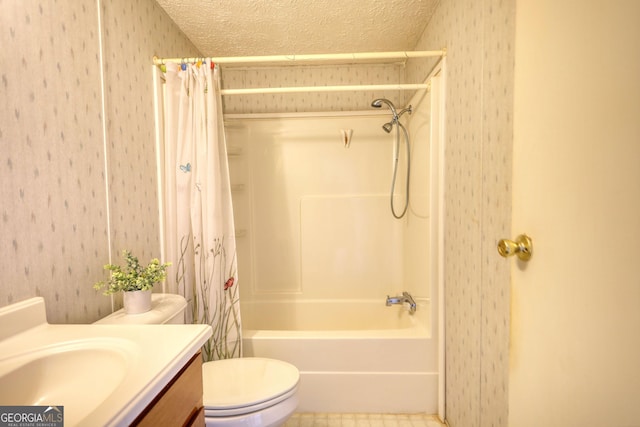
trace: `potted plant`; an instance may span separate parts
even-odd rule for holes
[[[126,262],[126,267],[122,267],[118,265],[110,264],[104,265],[104,269],[111,271],[111,275],[108,281],[101,281],[94,284],[94,289],[99,290],[104,289],[103,294],[110,295],[122,291],[124,307],[127,314],[136,314],[148,311],[151,307],[151,292],[154,285],[163,280],[166,276],[166,268],[172,264],[166,263],[161,264],[157,258],[152,259],[146,267],[142,267],[139,263],[138,258],[132,255],[130,251],[124,250],[122,255]]]

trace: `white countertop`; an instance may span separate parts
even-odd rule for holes
[[[32,299],[0,309],[0,386],[0,405],[53,405],[64,406],[64,426],[118,426],[130,424],[195,354],[213,333],[208,325],[55,325],[46,323],[42,297]],[[40,381],[44,390],[32,392]],[[28,389],[23,393],[19,392],[20,387]],[[32,401],[35,395],[40,401]]]

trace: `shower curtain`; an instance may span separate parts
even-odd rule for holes
[[[167,64],[165,73],[164,110],[164,226],[165,256],[173,264],[167,280],[170,291],[184,295],[188,302],[187,322],[210,324],[215,332],[203,349],[204,360],[226,359],[241,356],[241,326],[234,228],[230,184],[223,123],[219,69],[206,63],[194,64]]]

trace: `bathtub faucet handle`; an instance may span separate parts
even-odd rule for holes
[[[407,291],[403,292],[404,302],[408,304],[410,313],[411,314],[415,313],[417,306],[415,301],[411,295],[407,292],[405,292]]]

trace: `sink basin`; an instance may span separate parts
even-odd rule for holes
[[[87,339],[80,343],[59,344],[0,359],[0,401],[4,405],[40,405],[65,406],[66,421],[70,424],[85,417],[104,401],[123,381],[129,368],[136,358],[133,343],[118,339],[102,340]]]

